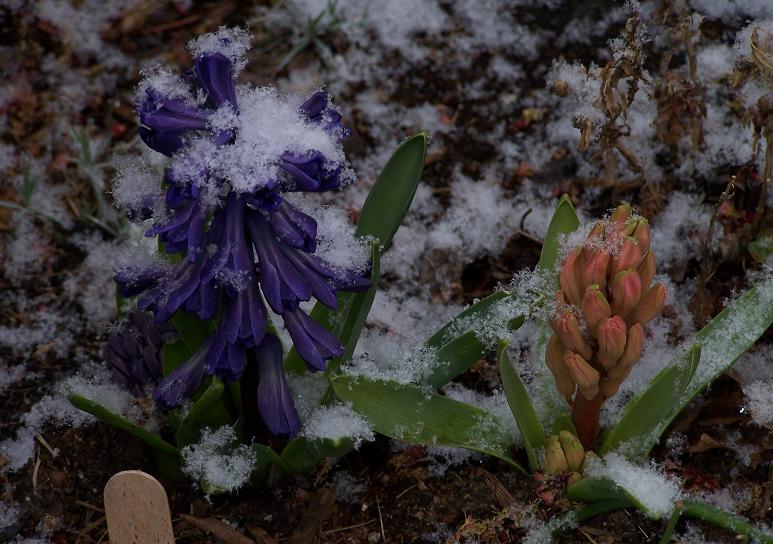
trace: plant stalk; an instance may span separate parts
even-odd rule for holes
[[[586,399],[582,394],[578,393],[574,401],[574,405],[572,409],[572,418],[577,431],[577,435],[586,451],[591,451],[599,435],[599,422],[601,406],[604,400],[603,395],[598,394],[591,400]]]

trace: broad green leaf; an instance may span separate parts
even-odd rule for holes
[[[172,317],[172,321],[179,334],[182,341],[191,353],[195,353],[203,342],[209,335],[204,325],[201,321],[195,314],[179,311]]]
[[[174,342],[167,342],[162,349],[162,359],[163,375],[166,376],[190,359],[193,354],[188,348],[186,344],[183,341],[179,340]]]
[[[625,443],[635,448],[641,439],[649,445],[648,437],[666,420],[670,420],[670,416],[684,393],[701,358],[701,346],[696,344],[690,350],[679,362],[663,369],[653,380],[644,392],[630,401],[625,407],[619,420],[606,436],[600,449],[601,455]],[[646,451],[640,450],[632,457],[645,456],[651,446]]]
[[[506,353],[508,342],[503,340],[500,345],[497,353],[503,389],[522,436],[531,471],[537,471],[539,467],[536,452],[537,448],[544,448],[546,443],[545,432],[543,427],[530,400],[527,392],[519,376]]]
[[[450,340],[449,336],[455,328],[460,327],[460,323],[467,323],[488,316],[495,307],[497,303],[511,295],[509,292],[502,290],[493,293],[470,306],[461,312],[429,338],[425,343],[427,347],[439,349]]]
[[[411,204],[420,181],[425,161],[428,142],[428,133],[424,131],[409,138],[402,143],[387,162],[373,187],[370,191],[362,208],[356,230],[358,237],[373,236],[378,240],[385,251],[389,248],[393,237],[401,223]]]
[[[438,350],[438,362],[433,373],[425,382],[437,388],[464,372],[485,353],[485,347],[470,329],[470,325],[479,322],[484,323],[493,319],[501,304],[506,303],[508,298],[516,298],[522,294],[503,290],[494,293],[467,308],[440,329],[425,342],[425,346]],[[574,209],[566,194],[561,199],[554,213],[549,226],[538,267],[544,270],[552,270],[555,266],[558,244],[556,237],[576,230],[580,224]],[[510,331],[517,330],[524,322],[524,316],[513,316],[509,323]],[[455,331],[464,331],[459,333],[454,336]]]
[[[773,322],[773,274],[766,272],[765,276],[754,286],[735,299],[700,331],[693,340],[701,346],[700,361],[695,370],[695,374],[682,395],[676,398],[671,409],[646,436],[614,431],[632,409],[638,414],[644,414],[648,408],[639,402],[640,396],[631,400],[623,410],[621,420],[613,428],[602,447],[602,452],[610,451],[629,441],[625,449],[633,457],[643,457],[648,453],[671,422],[694,398],[724,372],[763,335]],[[676,356],[671,366],[677,365],[682,360],[690,355],[683,352]],[[660,379],[661,373],[653,381],[650,387],[658,387],[656,382]]]
[[[757,261],[764,264],[773,254],[773,229],[767,228],[760,231],[754,240],[748,244],[747,248],[752,257]]]
[[[555,419],[551,428],[551,433],[558,435],[562,431],[567,431],[574,435],[578,434],[575,427],[570,415],[564,414]]]
[[[282,467],[287,472],[300,474],[309,473],[326,458],[338,459],[352,450],[354,443],[352,439],[347,437],[335,440],[329,439],[309,439],[305,437],[297,437],[289,442],[281,454]]]
[[[433,368],[431,373],[423,382],[437,389],[466,371],[476,362],[485,356],[487,348],[478,338],[475,331],[467,331],[452,339],[437,349],[436,353],[437,361]],[[521,327],[525,319],[519,315],[509,322],[509,330],[514,331]],[[483,318],[485,314],[477,314]],[[503,296],[497,300],[503,300]]]
[[[623,503],[631,503],[652,519],[659,519],[662,513],[654,511],[636,497],[634,493],[609,478],[602,477],[584,478],[583,479],[569,486],[567,490],[568,496],[573,500],[592,504],[601,501],[617,501]]]
[[[437,389],[450,381],[455,377],[463,373],[475,363],[484,357],[487,351],[486,347],[477,337],[474,331],[469,331],[455,338],[436,351],[437,362],[433,367],[430,375],[426,378],[425,383]]]
[[[686,517],[701,519],[732,532],[749,537],[755,542],[767,544],[773,544],[773,534],[768,531],[761,530],[755,527],[743,518],[707,503],[691,499],[684,499],[682,502],[681,514]]]
[[[256,455],[256,462],[254,467],[252,476],[253,480],[262,483],[266,480],[272,466],[277,466],[284,470],[283,463],[280,457],[271,447],[257,443],[253,443],[252,448]]]
[[[339,398],[352,404],[353,409],[363,416],[372,424],[375,431],[392,438],[424,445],[440,445],[458,447],[480,452],[503,460],[525,473],[524,469],[513,459],[511,452],[512,445],[506,440],[499,423],[493,415],[479,408],[450,399],[419,387],[380,380],[370,380],[348,376],[337,376],[330,381]]]
[[[102,421],[127,432],[139,438],[154,448],[175,455],[179,455],[178,449],[158,436],[129,421],[99,404],[78,394],[70,394],[68,397],[70,402],[77,408],[91,414]]]
[[[554,270],[556,267],[556,262],[559,247],[558,236],[566,234],[575,231],[579,227],[580,223],[575,210],[567,194],[563,194],[553,215],[545,236],[538,266],[541,270]]]
[[[207,427],[216,429],[231,422],[227,407],[222,398],[225,388],[223,382],[217,378],[213,378],[211,384],[195,402],[188,413],[181,421],[177,430],[176,439],[178,447],[182,447],[197,442],[203,429]]]

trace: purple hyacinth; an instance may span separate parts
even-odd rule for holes
[[[337,290],[363,290],[371,286],[364,267],[333,265],[318,255],[317,221],[299,208],[297,193],[337,190],[351,182],[354,177],[343,154],[342,143],[349,133],[326,93],[320,90],[296,106],[272,89],[235,85],[235,78],[243,64],[245,47],[239,35],[223,29],[193,42],[194,66],[183,79],[162,71],[147,78],[140,87],[137,105],[142,140],[151,148],[171,158],[164,176],[166,214],[154,219],[145,236],[157,236],[168,254],[182,256],[173,266],[133,267],[117,272],[115,279],[123,296],[138,296],[137,307],[154,313],[156,323],[164,323],[179,311],[195,313],[204,321],[220,316],[217,328],[188,364],[166,378],[153,395],[162,406],[174,407],[193,393],[205,374],[214,374],[226,381],[240,380],[246,366],[255,360],[261,375],[258,404],[265,423],[274,434],[295,434],[300,428],[277,356],[281,361],[281,346],[276,338],[267,334],[268,320],[264,299],[273,313],[281,316],[300,356],[311,370],[323,370],[328,359],[342,355],[343,347],[335,336],[311,319],[298,305],[313,298],[335,309]]]
[[[152,317],[141,311],[135,310],[130,312],[124,321],[110,333],[103,349],[103,357],[109,367],[115,381],[137,396],[142,394],[146,385],[156,386],[162,378],[161,350],[164,344],[176,337],[174,327],[167,323],[156,325]]]

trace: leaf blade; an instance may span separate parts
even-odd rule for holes
[[[68,397],[69,401],[77,408],[92,415],[98,419],[115,427],[125,431],[144,441],[152,447],[163,452],[179,455],[179,451],[176,447],[154,434],[116,414],[103,406],[81,395],[71,393]]]
[[[353,409],[368,419],[378,433],[394,438],[424,445],[441,445],[457,447],[480,452],[499,458],[525,473],[524,469],[513,458],[510,451],[512,445],[506,442],[494,416],[478,408],[428,391],[419,387],[380,380],[369,380],[347,376],[338,376],[330,381],[336,394],[343,400],[352,404]]]
[[[539,470],[539,465],[536,452],[537,448],[544,448],[546,444],[545,431],[530,399],[524,385],[509,359],[506,352],[508,342],[504,341],[500,344],[498,351],[498,360],[503,389],[507,400],[522,436],[531,471]]]

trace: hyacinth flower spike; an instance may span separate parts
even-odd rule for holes
[[[581,246],[570,250],[563,262],[559,275],[560,290],[556,297],[557,310],[551,324],[555,333],[549,341],[546,352],[546,362],[555,379],[557,388],[570,405],[578,435],[585,449],[591,449],[598,436],[600,410],[605,399],[615,395],[641,355],[644,342],[644,325],[659,314],[665,305],[668,290],[660,283],[651,284],[655,274],[655,257],[650,244],[650,232],[646,219],[634,216],[631,206],[624,204],[614,210],[608,220],[596,223]]]
[[[343,347],[336,337],[306,314],[299,304],[313,299],[335,309],[337,290],[359,291],[369,288],[367,254],[357,262],[331,264],[318,251],[318,225],[298,193],[339,190],[354,180],[341,145],[349,133],[327,94],[321,89],[299,104],[271,89],[236,84],[236,77],[243,66],[250,36],[244,31],[223,29],[189,43],[195,61],[184,79],[164,70],[148,75],[140,86],[136,103],[142,140],[152,149],[171,158],[164,174],[164,200],[155,208],[163,211],[150,219],[145,235],[158,238],[167,254],[181,257],[167,264],[132,265],[116,271],[115,278],[122,296],[137,296],[137,307],[152,312],[157,324],[164,324],[178,312],[194,313],[202,320],[218,319],[216,329],[189,361],[160,382],[153,397],[166,409],[177,406],[191,396],[206,375],[215,375],[226,381],[240,380],[248,365],[256,365],[260,379],[256,405],[267,427],[275,434],[295,435],[301,427],[281,368],[281,346],[268,329],[269,310],[281,318],[297,350],[310,370],[325,370],[326,361],[343,353]],[[128,210],[130,217],[147,217],[147,213]]]

